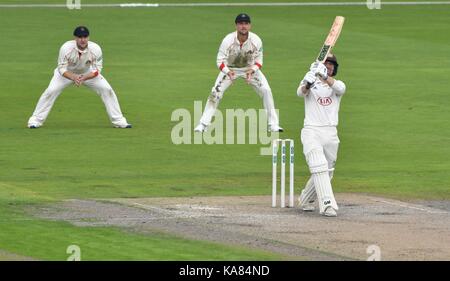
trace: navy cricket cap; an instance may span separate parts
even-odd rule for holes
[[[89,29],[88,31],[87,27],[83,26],[79,26],[77,27],[76,27],[73,33],[74,36],[79,37],[85,37],[89,36]]]
[[[249,15],[245,13],[242,13],[238,15],[235,20],[235,23],[242,22],[246,22],[251,23],[250,17]]]

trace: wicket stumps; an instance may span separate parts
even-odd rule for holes
[[[290,175],[289,184],[289,207],[294,207],[294,140],[290,139],[276,139],[272,141],[272,207],[277,207],[277,176],[278,148],[281,143],[281,154],[280,193],[280,204],[281,208],[286,207],[285,199],[285,187],[286,153],[286,142],[289,142],[289,152],[290,150],[289,160],[290,164],[289,165],[290,170],[289,177]]]

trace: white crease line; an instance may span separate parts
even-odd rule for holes
[[[271,214],[255,214],[251,213],[243,214],[225,213],[225,215],[222,213],[194,213],[184,210],[179,209],[171,210],[160,207],[156,207],[148,205],[133,202],[129,205],[129,204],[116,201],[112,202],[117,202],[126,206],[135,205],[143,209],[150,210],[154,210],[160,213],[164,213],[166,216],[170,216],[173,218],[200,218],[205,217],[203,218],[215,217],[219,216],[224,219],[235,218],[248,218],[249,216],[256,217],[259,219],[266,218],[272,218],[285,217],[289,215],[293,216],[294,215],[296,216],[298,214],[285,213],[279,214],[281,213]]]
[[[207,214],[201,213],[201,214],[189,212],[185,210],[177,209],[168,209],[161,207],[156,207],[148,205],[146,205],[138,203],[131,203],[131,204],[139,207],[142,209],[149,210],[153,210],[166,216],[170,216],[176,218],[192,218],[209,217],[213,217],[218,215],[216,214]]]
[[[138,203],[137,203],[134,202],[130,204],[138,206],[144,209],[151,210],[161,211],[165,211],[167,212],[171,210],[166,210],[162,208],[158,207],[154,207],[149,205],[146,205]],[[126,206],[126,203],[125,204]]]
[[[173,206],[180,209],[191,210],[189,209],[195,210],[212,211],[218,211],[222,210],[222,208],[206,206],[198,205],[181,204],[177,204]]]
[[[122,8],[147,8],[170,7],[231,7],[254,6],[267,7],[282,6],[280,7],[299,6],[307,7],[316,6],[366,6],[368,2],[283,2],[279,3],[273,2],[268,2],[266,3],[139,3],[95,4],[81,4],[81,8],[106,8],[110,7],[115,8],[119,7]],[[409,1],[403,2],[400,1],[396,2],[382,2],[383,6],[387,5],[396,6],[431,5],[450,5],[450,1]],[[67,8],[67,4],[0,4],[0,8]]]
[[[119,218],[121,217],[101,218],[93,218],[90,220],[84,220],[84,218],[79,219],[75,218],[71,219],[67,219],[68,221],[75,221],[85,223],[102,223],[108,221],[139,221],[162,220],[170,219],[191,218],[204,218],[217,217],[217,215],[206,215],[198,215],[176,216],[172,216],[150,217],[141,217],[137,218],[129,217]],[[253,217],[256,219],[264,219],[283,218],[288,217],[284,215],[257,215]],[[224,216],[225,215],[220,216],[220,219],[228,219],[241,218],[248,219],[249,215],[247,214],[240,215]],[[66,219],[62,219],[62,220],[66,220]]]
[[[371,199],[374,201],[391,205],[395,206],[400,207],[408,208],[423,211],[428,213],[437,214],[446,214],[449,212],[443,211],[436,211],[424,208],[418,207],[413,206],[405,204],[391,202],[383,200],[377,199]]]

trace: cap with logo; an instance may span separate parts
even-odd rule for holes
[[[250,17],[249,15],[245,13],[242,13],[238,15],[235,20],[235,23],[244,22],[251,23]]]
[[[76,27],[73,33],[74,36],[79,37],[85,37],[89,36],[89,31],[87,27],[83,26],[80,26]]]

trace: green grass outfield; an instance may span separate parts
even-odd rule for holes
[[[363,6],[341,7],[210,7],[131,9],[111,8],[85,8],[78,10],[47,8],[0,8],[0,27],[2,38],[0,46],[0,111],[2,123],[0,130],[0,249],[21,255],[50,260],[66,258],[65,248],[71,244],[81,243],[84,259],[212,259],[227,260],[284,258],[269,253],[165,236],[143,236],[112,228],[78,228],[65,223],[38,220],[22,213],[24,206],[72,198],[96,198],[213,195],[255,195],[270,194],[271,170],[270,157],[258,155],[262,145],[173,145],[170,138],[172,128],[171,113],[178,108],[193,110],[193,100],[205,101],[218,73],[215,62],[218,47],[223,37],[234,29],[234,17],[243,10],[252,15],[253,29],[263,40],[265,53],[263,70],[270,83],[285,132],[282,137],[296,139],[296,192],[306,182],[308,173],[301,151],[299,135],[304,113],[303,101],[295,96],[297,85],[319,50],[335,15],[345,15],[346,23],[335,50],[341,66],[338,77],[347,83],[347,93],[341,104],[339,133],[341,144],[334,182],[335,192],[360,192],[407,199],[450,199],[449,171],[450,167],[450,119],[448,93],[450,6],[441,6],[383,6],[381,10],[370,10]],[[47,86],[55,67],[59,46],[70,39],[74,26],[85,23],[91,30],[91,40],[102,45],[104,56],[104,75],[116,91],[125,115],[134,126],[131,130],[112,129],[100,99],[87,89],[68,88],[57,101],[44,127],[38,130],[26,130],[26,123],[40,95]],[[220,109],[261,107],[261,101],[249,86],[240,81],[225,93]],[[106,0],[81,3],[115,3],[128,1]],[[28,3],[37,1],[5,1],[0,3]],[[62,3],[66,1],[42,0],[41,3]],[[49,248],[47,241],[55,241]]]

